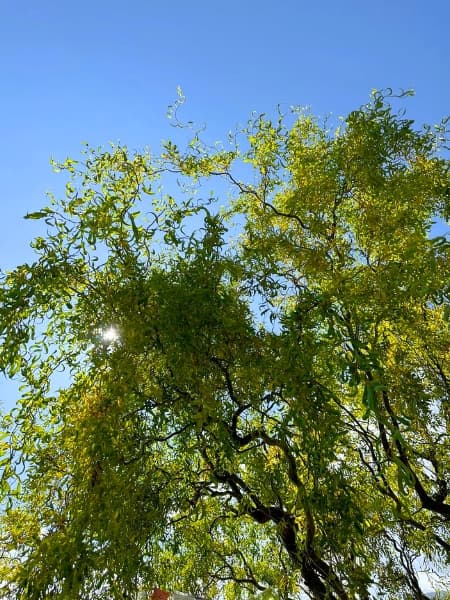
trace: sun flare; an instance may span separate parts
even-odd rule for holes
[[[120,339],[120,336],[118,331],[116,327],[112,326],[111,326],[106,329],[102,330],[101,335],[103,341],[108,344],[112,344]]]

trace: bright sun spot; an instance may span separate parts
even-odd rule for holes
[[[118,340],[120,336],[118,330],[113,326],[111,326],[106,329],[102,330],[101,336],[104,342],[110,344]]]

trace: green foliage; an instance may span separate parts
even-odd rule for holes
[[[262,115],[250,121],[228,148],[204,146],[197,133],[184,151],[167,141],[160,156],[130,152],[124,147],[86,148],[82,159],[53,165],[67,175],[66,196],[25,218],[44,220],[48,234],[33,241],[37,261],[3,274],[0,295],[1,370],[24,381],[17,407],[3,418],[1,446],[2,492],[0,583],[2,597],[23,599],[134,598],[139,589],[164,588],[232,599],[313,597],[318,599],[423,598],[415,572],[417,557],[444,573],[449,561],[450,479],[449,425],[450,417],[449,243],[445,237],[429,238],[432,222],[450,215],[449,163],[442,153],[448,140],[445,125],[419,130],[401,113],[394,112],[390,96],[375,92],[368,104],[350,114],[335,131],[301,110],[273,122]],[[202,190],[215,182],[229,193],[223,203]],[[61,368],[71,383],[55,392]]]

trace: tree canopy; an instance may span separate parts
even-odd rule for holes
[[[398,109],[393,94],[374,92],[367,104],[349,114],[336,128],[301,109],[273,119],[257,114],[225,143],[208,146],[195,130],[186,144],[164,143],[161,153],[132,152],[123,146],[85,150],[81,158],[53,164],[67,178],[66,195],[27,217],[45,221],[46,233],[32,241],[37,259],[3,274],[0,295],[1,370],[23,381],[17,407],[3,417],[0,594],[7,599],[135,598],[138,591],[158,586],[214,598],[243,599],[258,596],[346,600],[427,598],[419,587],[418,568],[445,574],[450,558],[450,368],[449,241],[429,234],[433,223],[450,217],[450,187],[447,124],[419,128]]]

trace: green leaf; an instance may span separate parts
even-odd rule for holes
[[[50,214],[54,214],[52,213],[54,212],[49,209],[43,209],[43,210],[30,213],[28,213],[23,217],[26,219],[32,219],[36,220],[41,219],[48,216]]]

